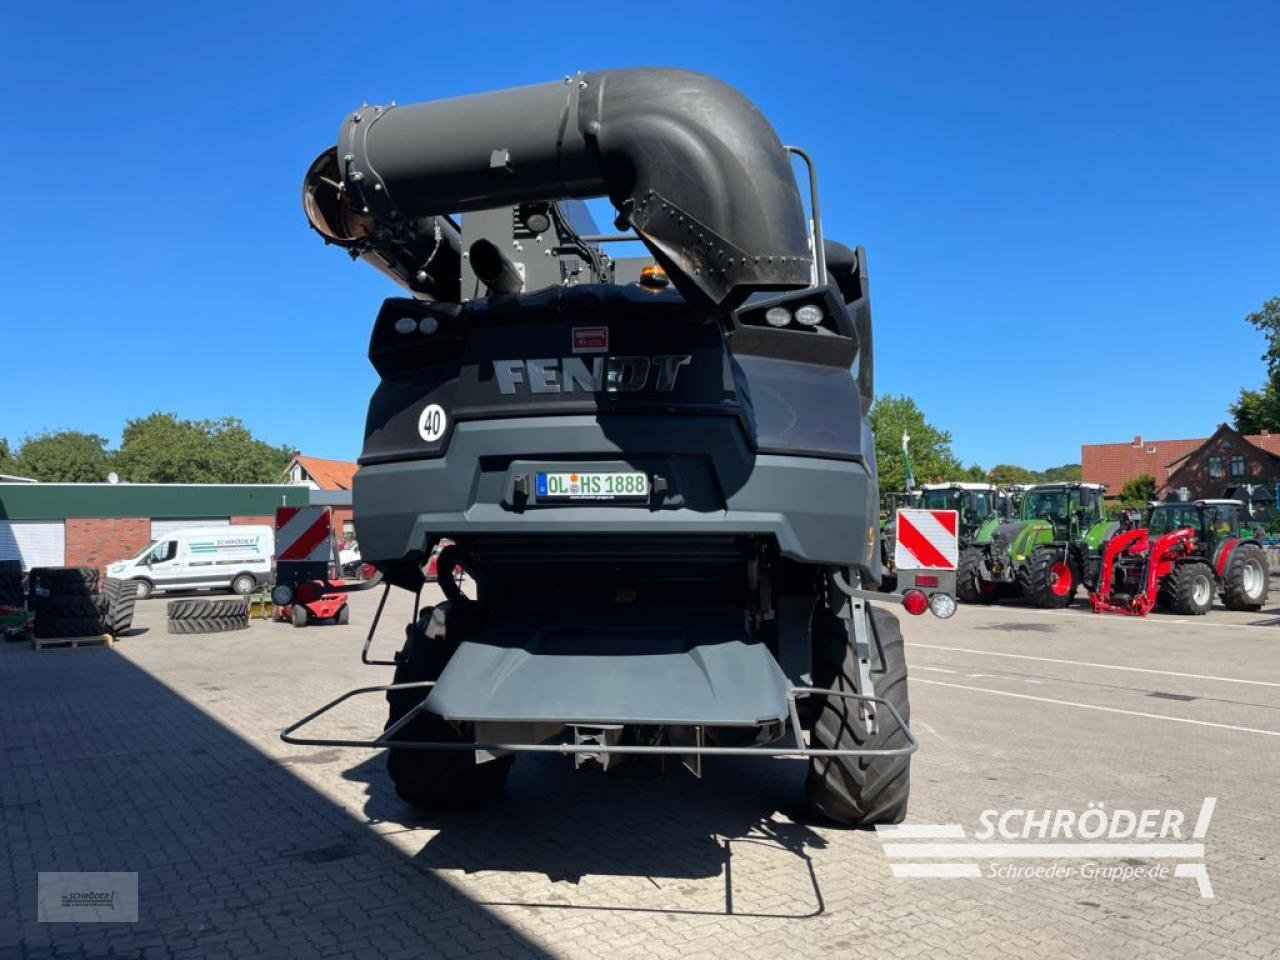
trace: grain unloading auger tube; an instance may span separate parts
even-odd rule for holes
[[[689,302],[709,308],[732,307],[754,292],[807,288],[814,280],[814,267],[803,207],[786,149],[762,113],[735,89],[704,75],[675,70],[631,69],[580,74],[560,82],[408,106],[366,106],[346,117],[337,142],[314,161],[304,181],[304,205],[311,225],[328,241],[346,247],[416,294],[456,303],[462,237],[449,215],[513,204],[607,196],[618,212],[617,227],[633,229]]]

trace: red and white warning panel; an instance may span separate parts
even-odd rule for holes
[[[958,539],[958,512],[954,510],[899,509],[896,514],[896,533],[895,566],[900,570],[914,570],[918,569],[950,571],[957,569],[959,552]]]
[[[276,561],[296,561],[327,562],[332,560],[331,508],[327,506],[310,506],[306,507],[278,507],[276,513]]]

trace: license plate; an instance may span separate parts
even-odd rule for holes
[[[536,496],[539,501],[570,500],[614,501],[621,500],[648,500],[650,488],[648,475],[641,472],[537,472],[536,477]]]

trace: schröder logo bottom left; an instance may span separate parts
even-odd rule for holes
[[[39,872],[37,878],[37,922],[98,923],[103,922],[137,922],[139,902],[138,889],[138,874],[134,872]]]

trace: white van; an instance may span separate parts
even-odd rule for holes
[[[250,593],[260,584],[271,583],[274,551],[274,529],[265,525],[232,526],[180,529],[151,544],[134,558],[110,564],[106,570],[109,577],[137,582],[138,598],[146,598],[156,590],[227,589],[242,595]]]

